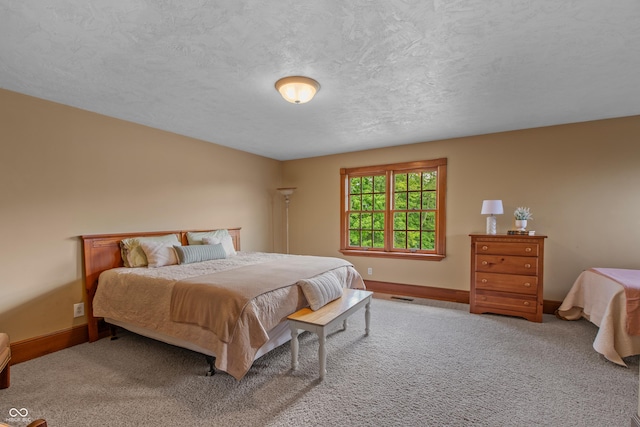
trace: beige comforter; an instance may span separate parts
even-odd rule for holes
[[[156,268],[120,268],[109,270],[101,274],[98,288],[93,305],[94,315],[111,319],[156,333],[192,343],[196,347],[216,356],[216,367],[241,380],[251,366],[258,350],[264,345],[270,331],[290,314],[307,305],[304,295],[298,286],[285,285],[257,295],[246,303],[234,328],[238,330],[226,337],[220,337],[210,329],[188,323],[172,322],[170,313],[172,293],[178,281],[200,280],[192,278],[219,274],[221,278],[229,278],[251,265],[254,281],[260,265],[265,267],[278,260],[308,258],[290,255],[259,253],[239,253],[237,257],[185,265],[179,265]],[[353,266],[337,258],[343,266],[329,268],[345,287],[364,288],[362,279]],[[303,274],[302,278],[311,277]]]
[[[558,317],[567,320],[587,319],[599,328],[593,343],[593,348],[607,359],[619,365],[626,366],[622,358],[634,355],[640,354],[640,336],[629,334],[627,328],[627,300],[624,287],[616,281],[591,269],[581,272],[556,313]]]

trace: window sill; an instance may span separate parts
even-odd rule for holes
[[[383,258],[406,259],[428,261],[440,261],[445,258],[445,255],[435,254],[396,252],[387,252],[372,250],[355,250],[341,249],[340,252],[346,256],[353,256],[376,257]]]

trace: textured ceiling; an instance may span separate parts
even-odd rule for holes
[[[0,87],[276,159],[285,160],[447,138],[640,114],[640,0],[352,0],[348,1],[146,0],[0,0]],[[300,106],[285,102],[274,89],[275,80],[288,75],[307,75],[319,81],[322,88],[312,102]]]

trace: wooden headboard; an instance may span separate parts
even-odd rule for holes
[[[97,289],[99,276],[103,271],[113,268],[124,266],[121,256],[120,245],[121,240],[132,237],[142,237],[175,234],[183,245],[188,245],[187,232],[214,231],[212,230],[182,230],[178,231],[144,232],[113,234],[89,235],[81,235],[83,250],[83,263],[85,283],[87,298],[87,315],[89,338],[91,342],[95,341],[109,334],[109,328],[100,318],[94,318],[92,304]],[[236,250],[240,250],[240,228],[228,229]]]

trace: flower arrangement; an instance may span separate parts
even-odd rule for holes
[[[514,216],[516,220],[532,220],[533,218],[532,213],[531,213],[529,208],[527,207],[517,207],[515,211],[514,212]]]

